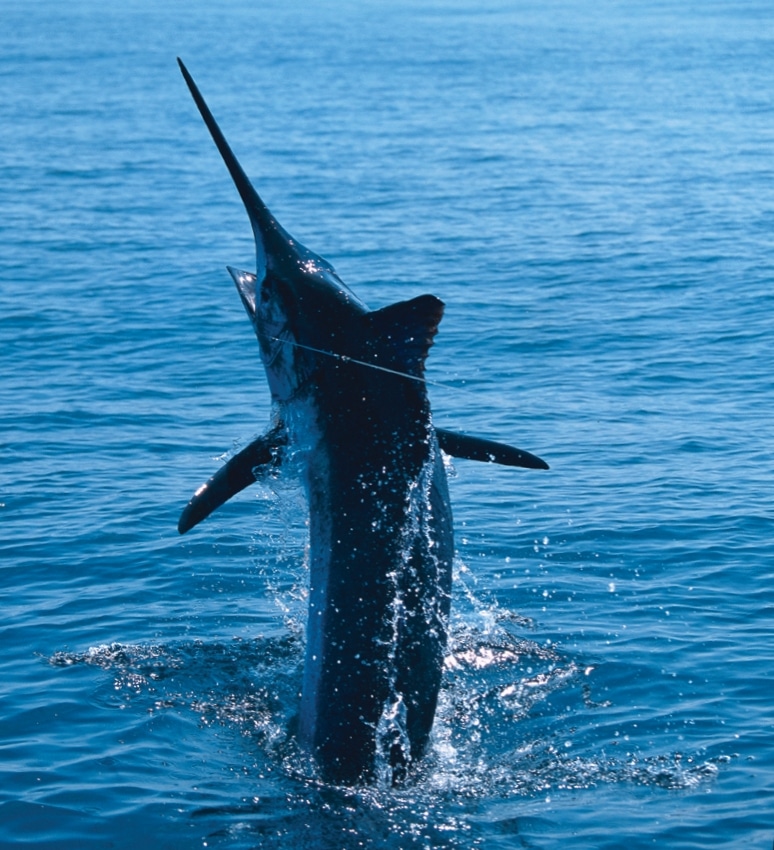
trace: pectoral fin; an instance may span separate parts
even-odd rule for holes
[[[204,484],[195,493],[183,511],[178,524],[178,532],[183,535],[229,499],[257,480],[261,473],[277,466],[280,460],[280,450],[287,440],[287,434],[284,426],[279,425],[255,440],[231,458]]]
[[[440,447],[444,452],[455,457],[518,467],[534,469],[549,469],[548,464],[540,458],[528,452],[506,445],[492,441],[457,433],[443,429],[435,428]]]

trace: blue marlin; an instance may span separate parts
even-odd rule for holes
[[[548,468],[542,460],[522,450],[433,427],[423,368],[445,307],[434,295],[424,295],[372,311],[342,282],[331,265],[290,236],[269,211],[242,169],[184,64],[178,59],[183,76],[247,210],[256,245],[256,272],[229,269],[257,336],[273,402],[269,431],[230,459],[193,497],[182,513],[178,528],[183,534],[235,494],[294,456],[302,472],[309,508],[309,604],[304,668],[297,735],[325,781],[348,785],[377,781],[399,781],[427,749],[440,686],[447,639],[454,551],[453,524],[443,454],[533,468]]]

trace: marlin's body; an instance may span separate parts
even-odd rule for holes
[[[441,449],[460,456],[543,469],[546,464],[526,452],[434,428],[423,375],[424,363],[443,312],[443,303],[429,294],[372,312],[343,284],[330,265],[291,238],[272,216],[245,176],[186,69],[180,64],[187,83],[246,206],[256,240],[257,274],[230,270],[256,332],[275,408],[275,420],[269,432],[236,455],[196,493],[180,518],[179,530],[185,532],[266,470],[281,463],[288,446],[301,455],[310,515],[310,585],[306,653],[298,733],[326,780],[347,784],[400,776],[426,749],[436,706],[446,642],[454,548],[451,510]]]

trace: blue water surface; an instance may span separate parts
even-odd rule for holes
[[[771,848],[774,837],[774,236],[774,12],[768,3],[467,0],[172,3],[41,2],[0,5],[0,425],[2,440],[0,491],[0,846],[48,848],[644,848]],[[293,476],[244,493],[183,539],[175,531],[180,509],[228,453],[265,429],[270,402],[255,339],[224,265],[253,268],[253,244],[245,213],[178,73],[175,56],[183,56],[260,193],[290,232],[333,263],[344,280],[373,308],[431,291],[448,305],[427,369],[436,423],[522,446],[549,460],[547,474],[455,461],[451,485],[458,551],[451,644],[431,754],[404,788],[339,789],[316,783],[287,732],[298,702],[305,616],[305,507]]]

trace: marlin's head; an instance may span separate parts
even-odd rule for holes
[[[287,401],[301,389],[310,372],[313,359],[321,354],[349,355],[347,328],[355,317],[367,313],[367,308],[340,279],[331,265],[290,236],[274,217],[253,187],[232,151],[195,83],[183,63],[177,59],[186,83],[238,190],[249,217],[256,245],[256,273],[229,268],[257,336],[272,396],[278,401]]]

